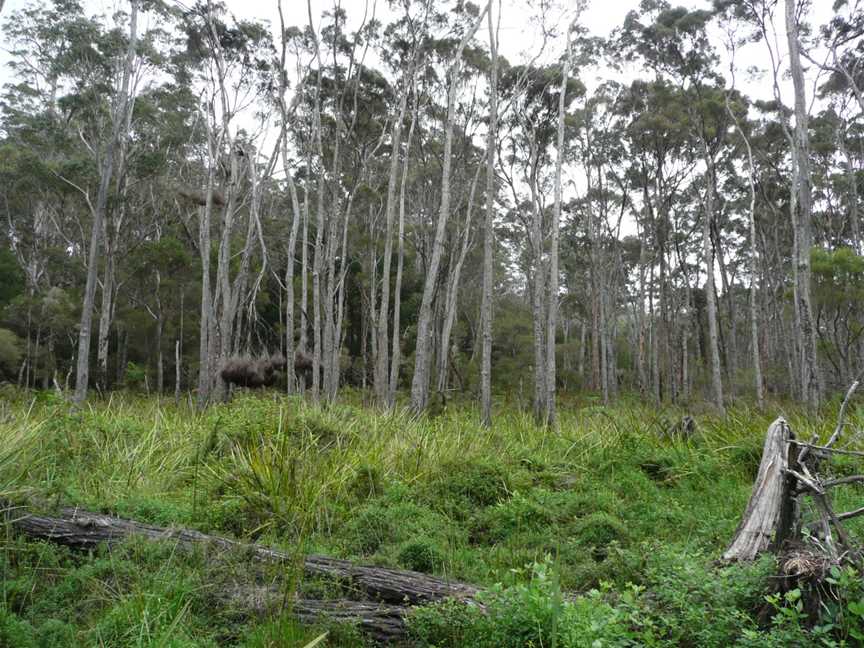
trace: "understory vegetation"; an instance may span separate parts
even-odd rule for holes
[[[782,408],[766,413],[739,407],[723,418],[696,413],[696,432],[686,439],[669,432],[685,412],[624,402],[607,408],[587,398],[562,402],[560,429],[554,433],[535,426],[530,416],[505,406],[493,429],[481,428],[475,408],[455,405],[432,417],[417,419],[402,411],[384,415],[363,406],[358,396],[323,409],[279,394],[240,394],[233,402],[196,413],[188,404],[119,394],[76,411],[54,394],[3,391],[1,485],[6,500],[34,503],[45,510],[72,505],[164,526],[183,526],[306,554],[316,553],[441,575],[483,586],[483,607],[448,603],[417,609],[408,624],[415,646],[618,646],[641,645],[740,646],[844,645],[864,631],[864,592],[853,574],[837,574],[837,605],[814,624],[797,607],[795,591],[777,596],[772,558],[745,566],[721,566],[715,562],[734,531],[746,503],[759,462],[765,429]],[[248,557],[226,555],[217,560],[164,543],[128,542],[119,549],[83,553],[18,537],[8,529],[0,562],[0,646],[305,646],[328,631],[322,646],[362,646],[364,637],[355,627],[301,627],[292,621],[290,605],[260,618],[231,605],[234,578],[250,573]],[[305,579],[284,565],[270,570],[257,565],[259,582],[278,581],[288,604],[296,591],[318,598],[332,596],[332,584]],[[782,410],[799,437],[831,433],[833,412],[826,406],[824,419]],[[859,486],[838,493],[838,507],[860,505]],[[838,474],[850,473],[855,463],[839,458],[831,467]]]

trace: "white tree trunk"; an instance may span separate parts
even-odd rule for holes
[[[483,265],[481,311],[481,366],[480,370],[481,412],[481,424],[485,427],[492,427],[491,383],[492,322],[494,219],[496,190],[495,175],[495,156],[497,144],[498,104],[498,78],[497,31],[493,29],[492,0],[489,0],[488,28],[489,32],[491,61],[489,87],[489,120],[487,140],[486,183],[486,208],[483,229]]]
[[[418,412],[425,410],[428,400],[431,330],[433,311],[433,301],[443,250],[446,227],[449,216],[451,191],[450,179],[452,156],[453,128],[456,109],[457,90],[459,85],[463,50],[477,30],[489,8],[487,4],[459,44],[449,74],[448,105],[442,166],[441,203],[430,263],[426,277],[418,318],[414,373],[412,381],[411,403],[413,411]]]
[[[559,269],[559,236],[562,202],[562,169],[564,156],[566,96],[572,52],[571,39],[571,31],[575,24],[575,18],[566,31],[565,53],[559,97],[557,133],[554,199],[549,258],[549,272],[547,306],[546,355],[545,402],[544,423],[549,426],[555,425],[556,415],[556,338],[558,311]],[[577,3],[577,11],[581,11],[581,3]]]
[[[385,210],[385,238],[380,306],[378,313],[377,327],[375,331],[376,343],[376,352],[373,382],[376,400],[380,406],[386,405],[389,383],[388,324],[390,296],[390,274],[392,255],[394,218],[396,209],[396,188],[400,157],[402,128],[407,108],[409,76],[413,74],[410,70],[405,73],[399,101],[398,114],[393,124],[390,162]]]
[[[96,204],[91,210],[93,219],[87,268],[87,274],[80,323],[74,401],[81,404],[86,398],[89,384],[89,359],[94,301],[96,288],[99,256],[109,189],[113,172],[115,152],[122,139],[128,138],[128,131],[123,130],[128,122],[127,114],[133,104],[130,89],[133,67],[137,49],[137,29],[138,7],[137,0],[130,0],[130,34],[123,67],[120,86],[114,97],[114,106],[112,112],[112,129],[100,170],[100,179]]]
[[[813,409],[818,408],[821,398],[821,383],[816,346],[816,333],[811,298],[811,278],[810,255],[813,243],[812,224],[811,176],[810,172],[808,118],[803,73],[800,56],[799,27],[796,14],[798,3],[794,0],[785,0],[785,19],[790,58],[790,68],[795,94],[795,144],[793,152],[797,159],[796,171],[792,189],[798,193],[798,213],[793,213],[796,248],[796,257],[793,261],[797,269],[797,286],[796,297],[802,346],[801,357],[801,379],[804,401]]]

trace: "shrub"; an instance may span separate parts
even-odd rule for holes
[[[503,501],[482,511],[475,520],[471,535],[474,541],[482,543],[497,543],[505,540],[514,534],[523,531],[539,530],[552,524],[555,518],[553,513],[533,498],[517,493],[509,500]]]
[[[410,541],[404,544],[399,553],[398,558],[400,565],[410,570],[427,573],[431,573],[440,568],[444,561],[444,556],[442,552],[436,544],[428,539],[422,538],[418,538]]]
[[[476,648],[525,648],[556,645],[560,648],[579,648],[593,646],[618,646],[639,645],[636,635],[630,628],[634,620],[620,610],[603,601],[598,591],[574,602],[563,599],[559,584],[547,561],[530,566],[530,582],[507,587],[496,586],[481,597],[485,610],[457,602],[450,602],[414,610],[409,620],[409,631],[421,646],[441,648],[471,647]]]
[[[604,511],[597,511],[586,516],[578,521],[574,526],[574,536],[583,545],[600,548],[604,548],[613,542],[625,542],[628,537],[627,529],[619,519],[611,514]]]
[[[511,490],[511,483],[508,475],[502,466],[491,462],[475,460],[444,463],[438,472],[437,478],[433,486],[434,493],[443,500],[447,509],[453,508],[449,504],[466,511],[478,506],[483,507],[492,505],[508,497]]]
[[[17,370],[22,354],[20,338],[14,333],[8,329],[0,328],[0,376],[4,375],[11,378]]]

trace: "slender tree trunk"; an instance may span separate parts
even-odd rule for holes
[[[703,149],[706,154],[706,188],[702,232],[703,256],[706,269],[706,295],[709,338],[708,336],[710,363],[712,398],[715,406],[722,414],[725,410],[718,338],[717,304],[714,282],[714,262],[713,247],[711,241],[711,222],[714,217],[714,189],[715,185],[714,174],[714,163],[707,151],[707,145],[703,140]]]
[[[797,172],[794,185],[798,195],[798,208],[794,224],[797,247],[795,262],[797,269],[797,309],[799,313],[802,344],[802,382],[804,400],[814,410],[818,407],[821,399],[821,383],[816,345],[816,334],[811,299],[811,276],[810,255],[813,244],[812,225],[811,175],[810,171],[808,121],[803,72],[800,57],[799,27],[796,15],[797,0],[785,0],[785,19],[790,58],[790,68],[795,94],[795,146],[792,151],[797,158]]]
[[[741,129],[740,124],[729,103],[727,95],[726,107],[729,114],[733,120],[745,146],[747,154],[747,162],[748,184],[750,198],[748,210],[748,227],[750,250],[748,257],[748,264],[750,276],[749,297],[749,312],[751,359],[754,373],[755,393],[758,407],[761,411],[765,405],[764,384],[760,351],[757,294],[758,261],[757,256],[757,240],[755,218],[756,191],[755,184],[755,169],[752,149],[749,139]]]
[[[539,424],[543,423],[546,411],[546,355],[545,332],[547,324],[545,302],[546,271],[544,262],[543,217],[537,185],[537,176],[539,164],[539,147],[535,134],[532,135],[528,182],[531,193],[532,216],[530,234],[532,257],[531,296],[534,361],[534,385],[533,414],[535,421]]]
[[[294,267],[296,260],[295,256],[297,237],[300,223],[303,218],[301,211],[295,184],[288,160],[287,139],[287,129],[283,135],[282,149],[283,167],[288,184],[292,208],[292,223],[289,237],[285,277],[286,290],[285,321],[286,331],[285,336],[287,368],[287,390],[289,394],[295,392],[295,375],[294,371],[295,343],[294,337],[295,317]],[[301,325],[305,322],[301,314]],[[312,170],[307,168],[307,175]]]
[[[449,372],[450,346],[450,340],[456,316],[461,275],[461,271],[470,248],[472,218],[475,195],[480,173],[484,167],[478,164],[470,189],[460,251],[449,276],[444,302],[443,322],[441,330],[438,379],[438,391],[443,394],[447,388],[447,380]]]
[[[562,204],[562,169],[564,156],[565,132],[566,98],[571,60],[571,32],[575,23],[567,27],[565,53],[559,97],[558,114],[554,199],[550,248],[548,291],[547,304],[548,309],[546,339],[546,376],[545,383],[546,389],[544,421],[547,426],[553,426],[556,421],[556,339],[558,312],[559,272],[559,235]]]
[[[109,388],[108,363],[109,343],[110,327],[111,329],[112,300],[114,293],[114,255],[113,244],[106,225],[103,234],[105,238],[105,265],[102,284],[102,297],[97,342],[97,383],[100,390],[105,391]]]
[[[373,381],[376,400],[380,406],[386,406],[389,385],[388,323],[390,303],[390,273],[392,257],[393,235],[393,224],[396,208],[396,189],[400,157],[402,129],[407,109],[409,78],[414,73],[408,70],[403,77],[403,85],[399,99],[398,115],[393,125],[389,172],[385,211],[385,237],[380,307],[378,313],[377,327],[375,334],[377,340],[375,364]]]
[[[443,250],[447,221],[449,217],[451,192],[450,179],[452,158],[453,128],[456,109],[457,91],[459,85],[463,50],[478,29],[489,8],[487,4],[459,44],[449,73],[448,105],[442,166],[441,203],[429,268],[426,278],[418,318],[414,373],[412,381],[411,403],[413,411],[418,412],[425,410],[428,399],[430,356],[430,342],[433,313],[433,302]]]
[[[481,311],[481,363],[480,374],[481,406],[481,424],[485,427],[491,427],[492,419],[491,390],[492,314],[493,287],[494,221],[496,190],[495,175],[495,159],[497,144],[498,112],[498,60],[497,47],[498,33],[493,28],[492,0],[489,0],[488,22],[491,60],[489,88],[490,103],[487,142],[486,181],[486,209],[483,227],[483,265]],[[501,12],[499,3],[499,22]]]
[[[109,189],[112,177],[115,153],[121,139],[128,137],[128,132],[121,132],[127,121],[126,115],[131,106],[130,89],[131,79],[137,48],[137,27],[138,5],[136,0],[130,0],[130,34],[122,74],[120,87],[114,98],[115,105],[112,113],[112,132],[102,161],[96,205],[91,211],[93,216],[86,280],[79,331],[79,337],[74,401],[80,404],[86,399],[89,382],[89,361],[92,323],[99,255]]]
[[[395,396],[398,385],[401,363],[401,298],[402,280],[404,265],[404,250],[406,197],[410,159],[410,151],[419,109],[416,87],[416,78],[417,72],[416,67],[412,82],[412,87],[414,95],[411,121],[405,147],[400,186],[398,235],[397,246],[397,268],[394,289],[394,296],[391,361],[387,402],[388,409],[395,405]]]
[[[185,312],[184,303],[184,298],[185,294],[182,286],[181,288],[180,297],[180,320],[178,337],[175,342],[175,382],[174,389],[175,405],[178,405],[180,401],[181,389],[182,367],[182,343],[184,328],[184,316]]]
[[[309,213],[309,182],[308,177],[304,183],[303,210],[301,254],[301,288],[300,311],[300,332],[298,346],[299,351],[305,355],[308,351],[308,310],[309,306],[308,283],[309,264],[308,259],[308,250],[309,240],[308,235]],[[311,157],[307,155],[306,162],[307,170],[311,172]],[[301,391],[305,390],[305,379],[301,384]]]
[[[212,384],[210,344],[213,316],[213,303],[210,274],[210,251],[211,219],[213,204],[213,195],[215,180],[215,154],[211,148],[211,152],[208,170],[207,193],[205,205],[199,209],[199,251],[202,269],[201,296],[201,308],[199,334],[199,367],[197,407],[202,410],[209,401]]]

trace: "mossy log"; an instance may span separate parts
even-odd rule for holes
[[[365,565],[356,565],[352,562],[318,555],[311,555],[303,558],[303,569],[306,576],[331,578],[367,601],[345,600],[330,601],[301,599],[295,602],[294,612],[301,621],[310,621],[317,616],[332,621],[353,621],[370,636],[380,641],[389,641],[404,633],[404,618],[410,606],[432,603],[450,598],[471,603],[479,590],[474,586],[417,572]],[[6,518],[14,530],[30,538],[43,540],[82,550],[94,549],[101,545],[113,546],[133,537],[172,542],[185,547],[202,546],[211,550],[236,552],[253,560],[275,563],[292,563],[297,559],[288,552],[182,528],[167,528],[74,508],[66,508],[52,516],[33,513],[24,508],[6,505]],[[277,592],[264,586],[240,584],[225,596],[254,613],[269,607]]]

